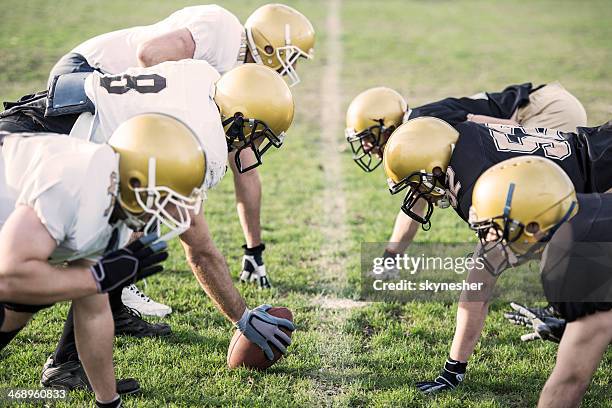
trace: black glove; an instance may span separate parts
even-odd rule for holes
[[[97,286],[99,293],[105,293],[120,287],[125,286],[162,271],[163,267],[160,263],[167,259],[168,255],[166,242],[162,241],[152,243],[158,238],[157,234],[149,234],[133,242],[121,249],[105,254],[100,261],[93,265],[90,269]]]
[[[530,341],[538,339],[547,340],[557,343],[559,343],[566,327],[566,321],[556,317],[556,313],[551,307],[543,308],[529,308],[512,301],[511,305],[513,312],[504,313],[504,317],[514,324],[532,328],[535,331],[521,336],[521,341]]]
[[[266,273],[266,270],[263,259],[263,252],[265,249],[264,243],[252,248],[249,248],[245,245],[243,245],[244,252],[243,261],[243,269],[240,276],[240,282],[249,283],[255,282],[261,288],[270,288],[271,286]]]
[[[428,394],[446,390],[451,390],[457,387],[463,380],[466,372],[467,362],[461,362],[448,358],[440,374],[435,380],[416,383],[417,388],[424,393]]]

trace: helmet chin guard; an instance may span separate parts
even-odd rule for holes
[[[135,187],[134,191],[138,205],[142,208],[143,214],[136,215],[126,210],[126,223],[129,227],[145,233],[158,233],[158,241],[168,241],[186,231],[191,225],[191,212],[197,215],[201,210],[202,201],[207,197],[202,187],[194,189],[189,196],[184,196],[166,186],[156,186],[156,158],[150,157],[148,164],[148,187]],[[161,236],[161,226],[167,227],[170,231]]]

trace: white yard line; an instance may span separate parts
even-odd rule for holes
[[[341,250],[346,247],[349,237],[349,233],[346,223],[346,199],[344,191],[341,150],[343,129],[342,124],[340,77],[342,57],[342,46],[340,41],[341,25],[340,16],[341,0],[329,0],[326,22],[327,39],[324,52],[326,64],[323,71],[320,90],[321,104],[320,118],[321,122],[321,156],[323,169],[325,176],[325,189],[322,196],[323,204],[320,225],[325,240],[316,266],[318,270],[318,286],[323,290],[323,295],[313,299],[312,304],[318,306],[316,317],[318,321],[316,330],[320,337],[317,352],[321,360],[321,368],[312,374],[315,397],[318,406],[335,406],[345,391],[344,375],[354,363],[355,357],[353,352],[355,339],[343,331],[343,327],[352,309],[363,303],[337,297],[347,285],[346,263]]]
[[[329,0],[328,5],[328,12],[326,22],[326,29],[327,37],[325,54],[326,62],[323,72],[320,91],[321,101],[321,154],[323,169],[325,176],[325,189],[323,195],[323,212],[321,220],[321,228],[325,238],[320,259],[317,266],[322,285],[326,291],[337,292],[346,286],[346,263],[340,253],[342,248],[347,242],[349,236],[346,225],[346,204],[340,150],[343,132],[342,125],[343,114],[341,110],[340,77],[342,57],[342,46],[340,40],[341,27],[340,14],[341,0]]]

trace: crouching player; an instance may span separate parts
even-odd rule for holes
[[[519,157],[499,163],[488,170],[478,179],[473,192],[470,226],[477,232],[483,245],[493,241],[504,250],[521,256],[537,252],[542,243],[547,243],[541,262],[541,276],[545,294],[557,312],[568,322],[558,350],[556,365],[540,396],[538,407],[575,407],[579,406],[593,375],[612,339],[612,215],[612,194],[576,194],[573,183],[564,171],[551,160],[538,157]]]
[[[190,224],[190,213],[198,213],[201,205],[206,165],[205,154],[196,136],[182,123],[168,116],[156,114],[138,115],[118,127],[107,144],[96,144],[63,135],[45,134],[3,134],[0,173],[0,349],[4,348],[26,324],[34,313],[59,301],[72,300],[76,343],[82,363],[99,406],[120,406],[119,388],[133,388],[134,379],[115,383],[112,356],[114,328],[107,292],[162,270],[160,263],[167,258],[165,240],[186,230]],[[145,231],[145,236],[121,249],[131,236],[133,230]],[[162,224],[170,230],[160,241],[155,232]]]

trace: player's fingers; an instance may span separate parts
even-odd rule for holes
[[[133,252],[134,253],[149,245],[154,242],[157,238],[157,234],[150,234],[143,236],[129,244],[126,248]]]
[[[156,253],[140,261],[140,268],[143,269],[148,267],[152,265],[158,264],[163,262],[167,259],[169,255],[166,251],[162,252]]]
[[[521,339],[523,342],[527,342],[540,339],[540,338],[537,333],[529,333],[524,335],[523,336],[522,334]]]
[[[267,341],[270,343],[276,348],[283,354],[286,354],[287,349],[283,343],[278,339],[275,337]]]
[[[163,266],[159,265],[155,265],[150,267],[149,267],[142,270],[136,275],[135,281],[139,281],[163,271]]]
[[[534,314],[524,306],[514,302],[511,302],[510,305],[512,308],[520,314],[531,319],[537,318],[535,314]]]
[[[287,346],[291,344],[291,338],[286,334],[280,330],[277,330],[276,334],[275,332],[275,336]]]
[[[134,256],[140,259],[145,259],[153,254],[162,252],[167,251],[167,243],[164,241],[159,241],[149,246],[142,248],[138,251],[134,251]]]
[[[268,343],[270,342],[265,342],[262,346],[262,344],[259,345],[262,349],[263,350],[265,355],[268,360],[272,360],[274,359],[274,355],[272,350],[269,344]]]
[[[274,322],[277,326],[282,327],[288,330],[293,331],[295,330],[295,326],[294,323],[287,319],[281,318],[275,318]]]
[[[518,315],[514,314],[509,314],[508,313],[504,314],[504,316],[507,320],[516,325],[529,326],[531,325],[531,320],[523,316]]]

